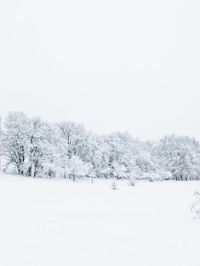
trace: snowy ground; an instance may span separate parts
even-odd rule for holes
[[[200,182],[183,182],[141,183],[133,187],[129,187],[126,182],[119,182],[119,190],[115,191],[111,190],[110,181],[99,181],[92,184],[88,182],[75,183],[63,180],[51,180],[6,176],[1,175],[0,181],[0,266],[7,266],[141,266],[200,266],[199,248],[200,238],[200,220],[193,218],[188,206],[192,199],[193,191],[200,187]]]

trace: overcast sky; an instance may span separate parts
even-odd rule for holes
[[[105,133],[117,130],[127,130],[137,137],[153,139],[169,133],[185,134],[200,138],[200,18],[199,13],[200,5],[198,0],[168,0],[164,1],[158,0],[69,0],[0,0],[0,113],[3,117],[9,111],[23,111],[32,116],[41,116],[49,121],[68,120],[84,123],[86,127],[98,133]]]

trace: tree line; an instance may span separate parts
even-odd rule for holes
[[[196,139],[186,136],[177,136],[173,135],[165,136],[157,141],[142,141],[133,137],[128,133],[117,132],[109,135],[97,135],[86,130],[83,125],[73,122],[48,123],[40,118],[31,118],[21,112],[11,112],[7,116],[3,124],[1,132],[1,155],[2,167],[4,172],[33,177],[64,178],[68,178],[74,180],[85,177],[92,178],[106,178],[127,179],[131,180],[140,179],[153,181],[158,180],[196,180],[200,179],[200,144]]]

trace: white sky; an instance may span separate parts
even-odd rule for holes
[[[154,138],[171,133],[192,135],[200,138],[200,124],[199,120],[200,106],[200,20],[199,12],[200,6],[199,0],[170,0],[166,1],[154,0],[97,0],[36,0],[32,1],[22,0],[0,0],[0,113],[3,117],[9,111],[23,111],[31,115],[38,115],[50,121],[63,120],[73,120],[77,122],[84,123],[86,127],[98,133],[111,132],[115,130],[128,130],[134,135],[143,138]]]

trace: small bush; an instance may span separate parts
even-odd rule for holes
[[[117,188],[116,181],[114,179],[112,182],[112,187],[111,185],[112,190],[117,190]]]
[[[131,186],[135,186],[136,182],[136,180],[134,179],[129,179],[129,185]]]
[[[200,219],[200,192],[196,191],[195,193],[194,191],[194,200],[192,204],[191,205],[191,209],[192,213],[194,213],[196,217]]]

